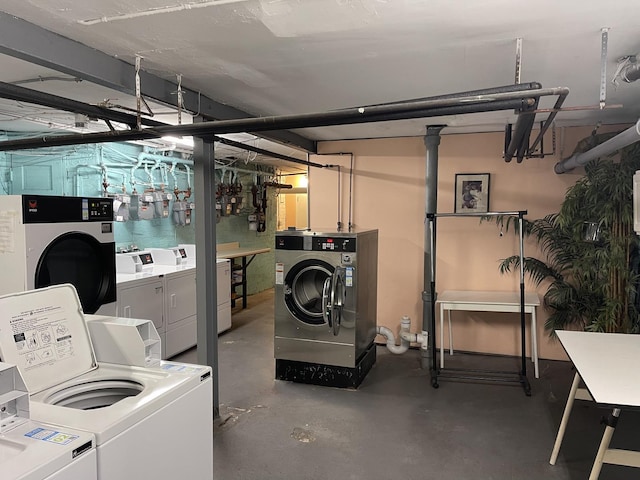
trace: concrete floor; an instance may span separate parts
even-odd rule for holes
[[[234,311],[232,329],[219,337],[219,373],[221,424],[214,432],[214,478],[222,480],[279,479],[319,480],[448,479],[563,479],[587,479],[604,428],[598,421],[608,410],[599,409],[589,402],[576,402],[557,464],[550,467],[549,458],[573,375],[570,363],[541,360],[541,379],[534,379],[531,372],[532,396],[527,398],[518,386],[441,381],[439,390],[431,388],[428,372],[419,368],[419,351],[411,350],[403,356],[392,355],[382,346],[377,347],[377,362],[357,391],[298,384],[274,380],[273,337],[273,294],[272,290],[249,297],[249,309]],[[447,359],[447,366],[517,370],[517,359],[459,354]],[[638,449],[637,432],[640,422],[639,412],[623,412],[611,447]],[[640,470],[605,464],[600,480],[640,478]],[[195,363],[195,349],[178,356],[174,359]]]

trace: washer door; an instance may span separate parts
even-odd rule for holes
[[[326,324],[323,314],[323,288],[326,280],[331,278],[335,268],[326,262],[317,260],[305,260],[296,264],[290,269],[285,278],[284,291],[284,299],[289,312],[297,319],[304,324],[317,326]]]
[[[42,253],[38,262],[35,272],[34,284],[35,288],[40,288],[67,283],[73,284],[76,289],[85,313],[93,315],[103,304],[115,301],[116,297],[115,278],[115,243],[101,243],[93,236],[79,232],[71,232],[62,235],[53,240]]]
[[[342,314],[346,299],[345,276],[345,268],[341,267],[337,267],[331,277],[326,279],[323,288],[323,317],[328,326],[335,337],[339,334],[342,320]]]

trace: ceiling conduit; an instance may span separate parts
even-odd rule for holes
[[[171,135],[203,136],[218,134],[246,132],[250,133],[268,131],[376,122],[386,120],[401,114],[403,119],[440,116],[439,107],[463,107],[473,104],[480,111],[486,111],[487,106],[503,100],[536,99],[542,96],[558,95],[565,96],[570,92],[567,87],[556,87],[510,92],[476,95],[464,95],[453,98],[400,102],[390,105],[361,107],[335,111],[298,114],[203,122],[190,125],[162,126],[133,131],[117,131],[88,134],[53,136],[0,142],[0,151],[18,150],[22,149],[120,141],[141,140]]]
[[[557,163],[554,167],[555,173],[560,174],[568,172],[593,160],[615,153],[615,152],[640,140],[640,119],[635,125],[590,150],[586,152],[576,154]]]

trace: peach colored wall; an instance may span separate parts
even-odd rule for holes
[[[397,331],[402,314],[411,316],[413,331],[421,330],[422,306],[425,196],[425,147],[422,137],[330,142],[321,142],[318,153],[354,152],[352,222],[358,228],[379,228],[378,299],[378,323]],[[567,188],[583,175],[583,168],[561,176],[553,173],[553,166],[560,159],[570,155],[577,141],[590,134],[588,127],[559,130],[558,154],[541,159],[528,159],[521,163],[505,163],[502,157],[504,136],[500,133],[442,135],[439,153],[438,192],[438,213],[453,212],[455,173],[490,173],[490,211],[527,210],[529,220],[558,210]],[[499,260],[518,252],[518,241],[511,231],[501,237],[495,224],[479,222],[478,218],[440,218],[438,222],[436,276],[436,292],[452,289],[520,291],[517,274],[501,275],[498,269]],[[453,312],[455,349],[513,355],[519,355],[518,314],[493,314]],[[335,229],[338,219],[337,170],[311,169],[309,181],[309,199],[312,228]],[[349,174],[350,155],[324,155],[311,158],[314,162],[342,165],[342,220],[346,227],[348,220]],[[566,359],[560,346],[549,339],[543,329],[547,313],[541,307],[538,312],[539,353],[541,358]],[[533,243],[525,241],[525,255],[534,255],[537,250]],[[550,138],[546,138],[546,150],[551,150]],[[527,282],[527,291],[535,287]],[[537,289],[542,295],[544,286]],[[445,348],[449,344],[445,334]]]

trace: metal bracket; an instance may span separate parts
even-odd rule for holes
[[[606,75],[607,51],[608,47],[608,35],[609,27],[601,28],[601,64],[600,87],[600,99],[599,103],[600,109],[604,109],[606,100],[606,86],[607,82]]]
[[[522,51],[522,38],[516,38],[516,53],[515,76],[515,84],[521,84],[521,73]]]
[[[135,63],[135,83],[136,105],[136,113],[137,129],[140,130],[141,128],[141,85],[139,72],[140,70],[142,57],[136,54]]]

